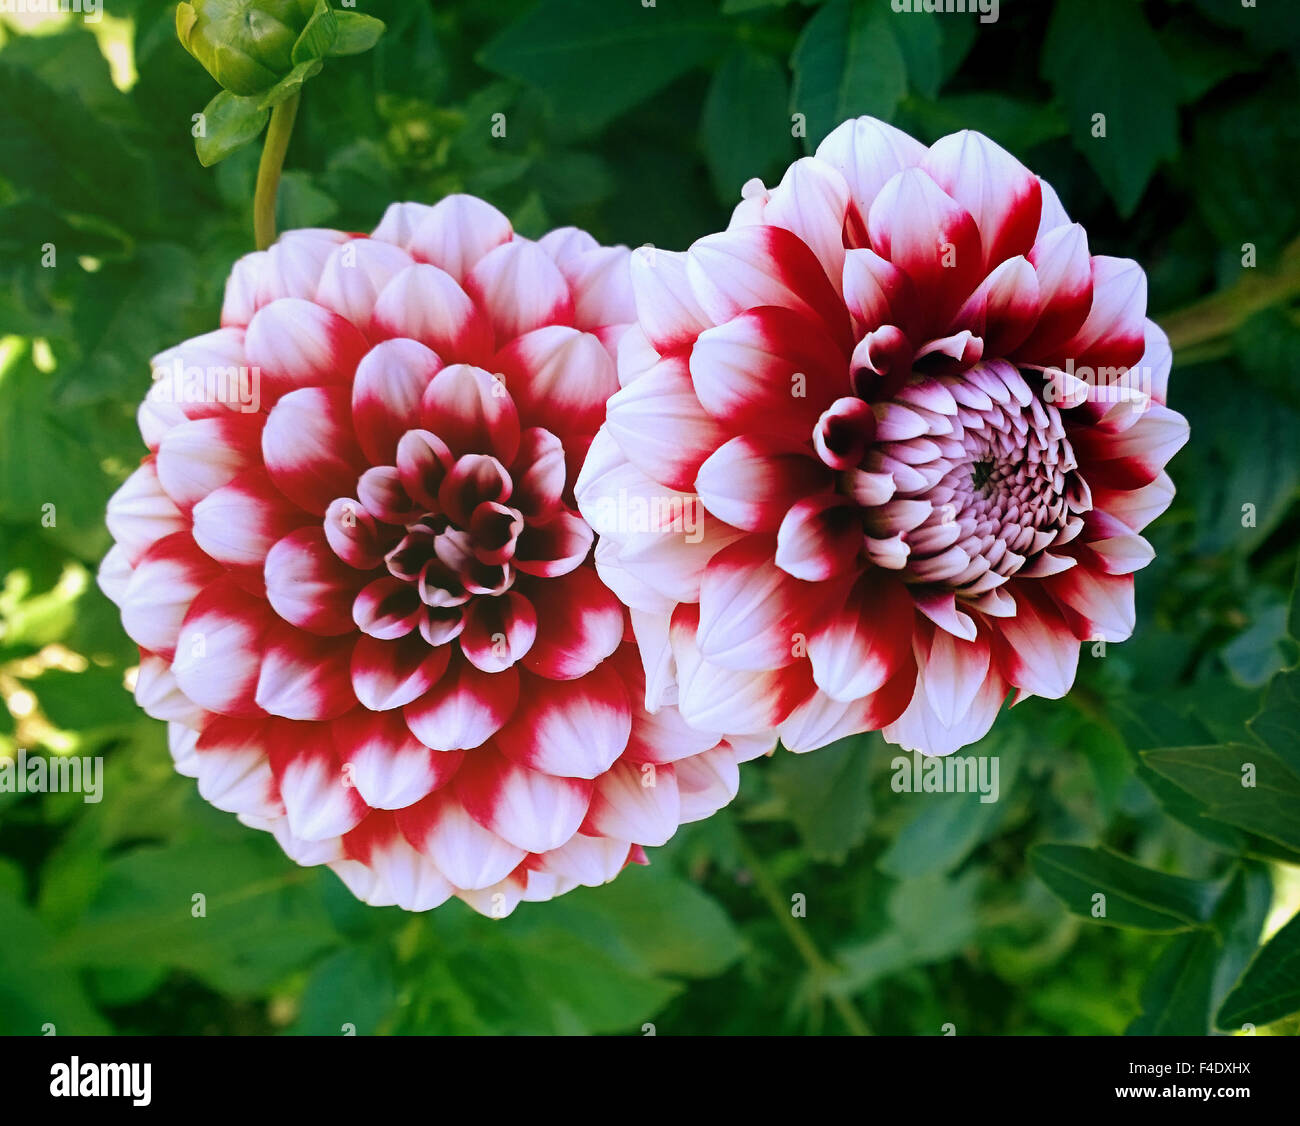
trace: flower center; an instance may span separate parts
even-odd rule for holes
[[[975,462],[972,468],[971,480],[973,488],[978,491],[983,491],[994,475],[994,466],[991,461],[985,460]]]
[[[856,403],[844,399],[828,410],[819,426],[818,452],[827,464],[842,471],[839,488],[858,503],[865,534],[865,554],[872,563],[897,571],[909,583],[934,586],[967,598],[978,598],[1015,576],[1047,575],[1065,565],[1051,556],[1050,549],[1075,537],[1092,502],[1057,409],[1043,401],[1017,369],[1003,361],[986,361],[956,375],[913,375],[891,398],[871,404],[869,419]],[[855,447],[843,432],[854,425],[863,452],[846,468],[839,454]]]
[[[440,646],[460,637],[462,646],[482,635],[499,650],[479,666],[509,666],[529,645],[536,615],[529,599],[536,579],[565,573],[579,565],[590,547],[591,534],[563,503],[564,466],[558,439],[544,430],[534,431],[509,468],[490,453],[455,452],[438,436],[421,428],[406,432],[397,445],[396,465],[374,466],[358,479],[356,499],[340,498],[331,503],[324,520],[325,535],[335,555],[362,575],[352,614],[358,627],[372,637],[393,640],[418,632],[429,645]]]

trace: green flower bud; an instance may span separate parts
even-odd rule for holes
[[[189,0],[178,5],[176,18],[177,34],[182,44],[208,71],[223,88],[240,97],[263,93],[292,70],[292,49],[316,6],[316,0]]]

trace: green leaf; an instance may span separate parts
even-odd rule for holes
[[[0,343],[0,481],[0,519],[21,523],[41,524],[47,536],[65,544],[86,558],[94,558],[106,547],[107,535],[102,526],[102,515],[113,486],[100,467],[99,460],[88,438],[93,434],[94,418],[82,410],[57,409],[51,401],[51,376],[35,368],[27,343],[10,337]]]
[[[195,138],[195,146],[199,161],[205,167],[213,166],[259,136],[269,119],[269,110],[263,106],[259,97],[240,97],[223,90],[210,101],[203,112],[203,134]]]
[[[1254,384],[1294,409],[1300,408],[1300,387],[1290,376],[1289,361],[1300,349],[1300,325],[1285,306],[1279,306],[1263,310],[1245,319],[1233,334],[1233,347],[1236,361]]]
[[[374,47],[385,31],[385,23],[374,17],[356,12],[334,11],[335,32],[333,40],[327,53],[329,57],[342,57],[362,53]]]
[[[1239,683],[1257,689],[1270,682],[1286,664],[1288,655],[1285,648],[1287,606],[1279,601],[1265,603],[1263,596],[1254,602],[1256,607],[1251,624],[1222,649],[1223,661]]]
[[[1269,683],[1262,710],[1247,724],[1253,733],[1285,762],[1300,781],[1300,667],[1279,672]]]
[[[907,89],[906,65],[888,11],[866,0],[831,0],[807,22],[790,58],[794,77],[791,110],[805,115],[807,123],[805,149],[812,152],[823,137],[845,120],[865,114],[889,121]]]
[[[0,889],[0,934],[4,935],[6,956],[0,960],[0,1034],[40,1036],[46,1023],[54,1025],[55,1035],[105,1035],[111,1030],[90,1003],[76,975],[54,963],[50,953],[57,940],[35,914],[20,901],[16,893],[7,886]]]
[[[1171,748],[1143,752],[1142,758],[1149,767],[1206,806],[1206,815],[1266,838],[1294,850],[1300,850],[1300,779],[1289,769],[1286,762],[1265,747],[1240,744]]]
[[[683,990],[679,984],[644,974],[598,942],[589,941],[543,918],[538,923],[495,934],[473,927],[482,938],[451,954],[446,961],[459,988],[472,998],[477,1019],[489,1030],[511,1035],[614,1033],[641,1033],[641,1026]]]
[[[752,177],[766,178],[793,155],[793,141],[787,109],[789,94],[784,69],[768,55],[741,46],[731,53],[714,77],[705,100],[701,124],[701,142],[717,194],[724,203],[732,205],[739,201],[741,186]]]
[[[1206,805],[1152,769],[1143,757],[1143,750],[1168,746],[1210,742],[1216,736],[1203,722],[1172,707],[1167,699],[1154,700],[1144,697],[1114,703],[1111,711],[1124,739],[1138,779],[1154,795],[1165,812],[1220,848],[1233,853],[1241,852],[1244,840],[1240,831],[1206,816]]]
[[[24,560],[16,554],[8,559],[0,560],[0,571],[7,571],[0,587],[0,634],[6,648],[26,648],[34,652],[51,643],[62,640],[73,626],[77,610],[77,600],[86,592],[90,577],[84,568],[75,566],[65,569],[50,588],[33,593],[33,580]],[[33,536],[42,551],[48,554],[48,545]]]
[[[310,59],[295,65],[290,72],[262,95],[259,104],[262,109],[270,110],[299,93],[304,83],[320,72],[324,63],[319,59]]]
[[[339,212],[338,205],[331,196],[317,187],[310,173],[295,171],[283,173],[276,201],[278,226],[282,230],[287,230],[328,225]]]
[[[140,230],[143,215],[157,208],[155,167],[114,123],[95,114],[76,96],[51,87],[37,73],[10,61],[7,48],[0,60],[0,103],[8,107],[4,129],[0,131],[0,167],[8,192],[30,193],[44,205],[77,214],[103,217],[132,230]],[[78,252],[74,247],[59,247],[60,251]],[[45,240],[31,240],[36,248]]]
[[[1217,1008],[1256,953],[1273,901],[1273,879],[1266,864],[1245,862],[1228,888],[1216,910],[1212,924],[1222,941],[1222,951],[1216,971],[1212,992],[1211,1013]]]
[[[912,966],[944,960],[954,955],[970,942],[976,932],[977,898],[980,873],[972,869],[956,880],[933,874],[899,883],[890,892],[887,908],[888,926],[869,942],[842,947],[836,954],[835,961],[842,973],[827,984],[827,993],[852,995],[882,977]]]
[[[1215,1024],[1222,1030],[1235,1030],[1248,1023],[1258,1025],[1268,1024],[1300,1010],[1300,914],[1290,920],[1258,953],[1218,1011]]]
[[[1192,143],[1185,158],[1189,169],[1213,169],[1215,174],[1197,182],[1194,200],[1215,238],[1240,261],[1241,245],[1248,242],[1256,246],[1262,259],[1279,250],[1300,225],[1300,198],[1294,190],[1294,153],[1300,145],[1300,116],[1292,110],[1300,99],[1300,86],[1292,69],[1280,67],[1273,69],[1269,83],[1248,96],[1227,96],[1228,90],[1197,109]],[[1268,25],[1275,21],[1256,19],[1251,11],[1252,23]],[[1270,216],[1267,224],[1259,221],[1260,215]]]
[[[59,407],[80,406],[109,400],[133,402],[142,398],[151,385],[150,359],[164,348],[206,328],[200,297],[200,266],[192,250],[174,244],[159,243],[142,246],[130,260],[105,266],[83,281],[81,310],[75,328],[76,355],[60,362],[55,374],[55,397]]]
[[[1076,147],[1086,156],[1123,217],[1133,213],[1159,163],[1178,153],[1178,79],[1138,5],[1129,0],[1062,0],[1056,5],[1041,55],[1041,74],[1053,87],[1064,106]],[[1096,136],[1098,114],[1104,115],[1105,136]]]
[[[1200,438],[1180,454],[1179,473],[1194,508],[1195,551],[1199,556],[1220,552],[1244,559],[1257,550],[1286,518],[1300,483],[1300,446],[1289,437],[1300,429],[1300,414],[1246,379],[1234,379],[1234,395],[1227,397],[1216,393],[1196,377],[1183,380],[1184,391],[1179,406]],[[1238,250],[1244,240],[1261,243],[1273,224],[1259,225],[1256,214],[1250,220],[1252,234],[1242,227],[1234,240],[1223,244]],[[1254,450],[1269,450],[1269,457],[1248,456],[1241,448],[1241,433],[1250,433]],[[1293,222],[1281,212],[1268,211],[1279,223]],[[1237,155],[1227,150],[1216,159],[1233,160]],[[1249,527],[1244,520],[1245,503],[1251,504]],[[1264,154],[1255,169],[1263,175]],[[1216,366],[1199,369],[1208,372],[1223,370]],[[1293,221],[1300,223],[1300,210]],[[1300,148],[1300,131],[1295,142]]]
[[[865,839],[871,816],[869,784],[870,756],[866,741],[851,737],[829,745],[812,754],[802,755],[780,752],[770,765],[769,782],[775,794],[783,800],[786,814],[794,823],[807,850],[814,859],[839,862]]]
[[[1089,763],[1095,802],[1102,817],[1108,822],[1119,807],[1124,793],[1134,776],[1134,761],[1123,741],[1115,731],[1089,720],[1079,725],[1071,735],[1072,744]]]
[[[123,967],[163,964],[185,969],[221,990],[242,993],[266,988],[291,968],[337,941],[318,896],[308,884],[311,874],[288,860],[269,837],[244,833],[233,843],[206,840],[169,847],[141,847],[109,862],[100,891],[84,918],[55,945],[54,956],[63,965]],[[203,896],[201,915],[195,915],[195,895]]]
[[[677,974],[694,977],[709,977],[721,973],[739,957],[743,942],[728,916],[716,902],[696,886],[669,874],[658,865],[629,869],[610,885],[597,889],[578,889],[555,902],[548,920],[611,950],[616,949],[648,974]]]
[[[90,990],[98,1004],[103,1007],[115,1007],[139,1003],[158,990],[166,980],[169,971],[163,966],[149,967],[134,967],[126,969],[91,969],[86,975]]]
[[[1267,18],[1260,18],[1262,13],[1254,2],[1249,5],[1231,0],[1195,0],[1195,4],[1213,22],[1241,33],[1248,44],[1258,50],[1271,53],[1280,49],[1289,51],[1294,55],[1300,53],[1300,12],[1292,5],[1270,6]]]
[[[534,170],[534,182],[545,201],[555,201],[562,207],[591,206],[608,197],[612,190],[613,178],[608,165],[603,159],[589,153],[569,151],[555,153],[551,158],[540,163]]]
[[[1160,34],[1161,43],[1178,76],[1182,101],[1193,102],[1233,74],[1254,71],[1260,62],[1225,37],[1208,34],[1193,19],[1177,18],[1162,26]]]
[[[73,94],[100,119],[127,121],[132,116],[129,98],[114,86],[110,67],[94,35],[84,27],[71,27],[53,34],[13,36],[4,43],[5,64],[27,67],[43,81],[59,91]]]
[[[546,0],[490,42],[478,58],[483,67],[533,84],[550,98],[556,117],[577,132],[593,131],[643,101],[688,70],[708,60],[721,46],[726,26],[709,0],[659,0],[653,8],[635,4],[611,4],[604,0]]]
[[[330,6],[327,0],[316,0],[315,9],[293,46],[291,54],[291,60],[294,65],[328,56],[337,36],[337,15]]]
[[[140,713],[131,696],[123,690],[121,669],[105,669],[92,666],[81,672],[71,672],[56,668],[48,670],[35,679],[24,683],[36,696],[47,718],[57,728],[82,733],[99,728],[129,726],[138,721]]]
[[[994,93],[952,94],[934,102],[914,97],[906,99],[902,107],[907,122],[922,136],[933,139],[968,128],[984,133],[1013,153],[1023,153],[1034,146],[1067,135],[1068,127],[1060,108],[1053,102],[1029,102]]]
[[[1035,873],[1072,913],[1107,925],[1159,932],[1172,932],[1202,926],[1209,920],[1222,889],[1221,885],[1169,875],[1136,864],[1112,850],[1061,844],[1040,844],[1031,849],[1030,860]],[[1100,904],[1093,898],[1099,894],[1105,897]]]
[[[1142,1013],[1126,1030],[1126,1035],[1140,1036],[1163,1035],[1207,1035],[1209,1028],[1210,995],[1219,956],[1219,944],[1211,931],[1177,933],[1167,944],[1143,985],[1141,997]]]
[[[908,88],[928,98],[936,98],[944,77],[942,21],[935,19],[904,19],[890,22],[905,62]]]
[[[1292,639],[1300,642],[1300,557],[1298,557],[1295,578],[1293,579],[1288,614],[1287,624],[1288,632]]]
[[[1206,1035],[1210,1033],[1212,1010],[1253,955],[1271,898],[1271,881],[1266,867],[1251,865],[1239,870],[1223,896],[1213,920],[1213,929],[1178,934],[1169,941],[1144,983],[1141,996],[1142,1013],[1126,1030],[1126,1035]]]
[[[314,968],[304,988],[298,1017],[291,1031],[295,1035],[372,1035],[385,1029],[385,1024],[397,1004],[397,988],[391,954],[388,949],[374,946],[359,946],[335,952]]]
[[[1021,755],[1019,747],[1013,745],[1000,755],[980,756],[998,763],[998,800],[984,802],[979,792],[911,794],[905,800],[920,807],[914,817],[897,833],[877,864],[885,874],[902,879],[952,871],[962,862],[972,849],[996,827],[1005,812],[1004,799],[1012,790]],[[900,756],[907,769],[911,766],[911,756]]]
[[[943,26],[941,40],[941,70],[945,82],[957,72],[972,49],[980,35],[981,25],[977,20],[970,19],[942,20]]]

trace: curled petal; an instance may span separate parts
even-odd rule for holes
[[[452,780],[464,757],[462,752],[436,752],[426,747],[409,732],[399,712],[375,712],[358,708],[336,722],[332,735],[341,760],[351,768],[347,778],[370,807],[380,809],[400,809],[412,804]]]
[[[853,567],[863,547],[862,525],[857,509],[848,499],[836,494],[806,498],[796,503],[787,513],[777,533],[776,565],[790,575],[808,582],[821,582],[843,574]]]
[[[870,695],[895,676],[910,658],[910,648],[915,616],[911,597],[903,583],[876,572],[866,572],[855,584],[842,607],[826,615],[808,639],[808,652],[816,685],[833,699],[847,702]]]
[[[352,604],[365,578],[340,560],[330,547],[321,528],[299,528],[276,542],[266,557],[265,572],[267,599],[280,617],[299,628],[321,636],[336,636],[353,631]]]
[[[701,500],[711,513],[732,526],[748,531],[776,531],[792,505],[806,496],[825,492],[831,484],[831,472],[802,447],[777,439],[747,436],[732,439],[724,444],[701,465],[694,485]]]
[[[550,256],[537,244],[522,240],[513,240],[497,247],[482,257],[466,277],[465,290],[485,313],[495,330],[497,343],[502,344],[546,325],[571,324],[573,317],[573,307],[567,283]]]
[[[568,681],[548,681],[525,675],[517,709],[507,725],[496,735],[496,744],[505,755],[536,770],[563,777],[592,779],[607,771],[626,749],[632,722],[631,704],[625,686],[608,662],[586,677]]]
[[[818,323],[796,312],[773,305],[748,311],[700,335],[691,352],[689,364],[695,392],[707,412],[735,433],[769,432],[803,439],[827,405],[848,390],[845,356]]]
[[[315,296],[317,302],[362,329],[369,324],[379,294],[391,279],[412,263],[411,257],[399,248],[382,240],[359,238],[334,246],[324,264]]]
[[[514,564],[522,573],[542,577],[555,577],[569,573],[581,564],[591,550],[594,534],[589,525],[574,513],[563,510],[545,524],[528,526],[519,538],[514,556]]]
[[[352,388],[351,406],[354,429],[362,449],[372,464],[392,464],[401,438],[418,418],[422,395],[441,366],[439,357],[419,342],[407,339],[392,339],[376,345],[360,362]]]
[[[261,436],[263,459],[272,481],[281,492],[309,513],[324,514],[333,499],[351,494],[366,463],[352,430],[350,396],[347,387],[307,388],[291,392],[280,399],[272,410]]]
[[[880,191],[866,220],[872,250],[906,272],[928,312],[924,324],[937,327],[948,322],[983,274],[984,254],[978,227],[969,212],[944,191],[924,171],[913,167],[897,174]]]
[[[497,733],[514,710],[519,696],[519,675],[513,668],[494,674],[483,673],[463,659],[453,658],[446,672],[430,691],[403,709],[408,728],[424,744],[434,750],[447,751],[477,747]]]
[[[431,860],[440,872],[457,888],[471,890],[490,887],[505,878],[525,858],[526,850],[510,843],[488,829],[470,815],[459,798],[448,789],[443,789],[396,813],[397,822],[403,834],[416,849]]]
[[[498,355],[495,362],[522,416],[531,424],[563,437],[594,434],[604,419],[607,399],[619,388],[614,360],[595,335],[559,324],[550,324],[513,339]]]
[[[490,454],[509,465],[518,453],[520,437],[519,417],[514,403],[502,382],[483,369],[463,364],[455,364],[438,372],[425,390],[421,406],[421,422],[427,429],[437,434],[455,457],[470,453]]]
[[[419,634],[412,633],[400,639],[388,640],[365,636],[358,639],[352,652],[350,663],[351,684],[357,700],[367,709],[377,712],[402,708],[425,694],[442,676],[448,665],[450,653],[446,646],[431,648]]]
[[[405,244],[415,259],[435,265],[463,284],[472,268],[488,253],[512,237],[513,230],[507,217],[485,201],[463,194],[454,194],[445,197],[430,208],[421,209],[411,226]]]
[[[643,764],[640,768],[629,762],[621,761],[600,776],[595,785],[585,826],[596,833],[650,845],[666,843],[681,822],[681,798],[677,787],[675,769],[672,765]]]
[[[550,775],[506,758],[489,747],[469,757],[454,781],[455,794],[472,818],[508,842],[531,853],[542,853],[565,844],[578,830],[587,813],[594,785],[588,780]]]
[[[256,703],[269,714],[292,720],[332,720],[352,708],[354,699],[349,672],[349,661],[353,643],[350,638],[322,638],[297,629],[285,622],[274,622],[263,637],[263,654],[255,695]]]
[[[248,594],[227,578],[210,583],[195,599],[188,610],[178,636],[172,670],[180,689],[198,706],[218,714],[247,717],[263,713],[255,699],[266,633],[276,619],[265,602]]]
[[[921,165],[934,181],[973,216],[979,229],[985,253],[984,270],[989,271],[1011,257],[1026,254],[1034,244],[1042,209],[1041,182],[1011,155],[981,134],[968,129],[938,140],[930,149]]]
[[[600,580],[592,567],[580,567],[566,575],[548,581],[533,600],[537,616],[537,637],[522,662],[529,671],[551,680],[569,680],[585,676],[616,650],[624,635],[624,613],[616,596]]]
[[[759,670],[783,667],[801,658],[818,608],[836,595],[833,587],[824,588],[795,579],[774,563],[769,539],[753,535],[720,551],[708,565],[701,584],[698,623],[695,642],[703,659],[726,668]]]
[[[491,324],[452,276],[434,265],[417,263],[401,271],[388,282],[375,303],[371,330],[384,337],[401,337],[416,340],[450,362],[487,362],[495,348]]]
[[[677,356],[656,364],[651,370],[624,387],[608,401],[607,428],[632,464],[653,480],[671,489],[690,490],[701,464],[730,435],[725,427],[705,411],[696,393],[686,361]]]
[[[249,323],[245,338],[246,362],[260,374],[262,402],[268,403],[291,391],[301,388],[348,385],[367,346],[366,340],[352,323],[326,308],[299,298],[284,298],[272,302],[259,310]]]
[[[500,673],[524,657],[533,646],[538,632],[537,615],[532,603],[517,591],[511,590],[498,598],[471,602],[465,614],[465,626],[459,637],[461,650],[469,662],[485,673]]]
[[[307,842],[325,841],[340,836],[355,827],[366,814],[367,807],[354,787],[347,784],[341,762],[333,746],[328,727],[324,725],[288,724],[282,720],[268,724],[268,741],[271,766],[286,809],[289,830],[295,838]]]

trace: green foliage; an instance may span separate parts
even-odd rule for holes
[[[1038,875],[1074,914],[1098,919],[1111,925],[1158,932],[1184,930],[1207,922],[1220,893],[1214,884],[1166,875],[1133,863],[1109,850],[1067,845],[1039,845],[1031,852],[1031,860]]]
[[[770,55],[741,45],[728,55],[711,82],[701,118],[701,146],[707,160],[715,190],[721,199],[739,195],[741,186],[753,176],[779,176],[795,151],[786,129],[789,94],[785,69]],[[766,141],[766,149],[754,142]]]
[[[1085,155],[1112,196],[1122,216],[1134,211],[1158,163],[1175,155],[1177,147],[1179,85],[1177,76],[1140,6],[1128,0],[1062,0],[1055,7],[1041,61],[1043,75],[1051,83],[1066,112],[1075,146]]]
[[[1216,1022],[1221,1029],[1232,1029],[1245,1024],[1267,1024],[1300,1009],[1300,918],[1293,918],[1260,950],[1218,1012]]]
[[[581,132],[594,131],[620,114],[652,98],[673,79],[710,59],[725,42],[725,27],[707,0],[663,0],[651,8],[639,4],[609,5],[600,0],[545,0],[532,12],[496,36],[481,53],[480,60],[488,69],[529,82],[545,95],[556,118],[564,120],[566,128]],[[601,90],[602,96],[592,97],[593,90]]]
[[[985,131],[1050,180],[1098,253],[1132,256],[1147,268],[1155,318],[1271,272],[1300,233],[1294,166],[1300,23],[1292,4],[1247,9],[1227,0],[1004,0],[996,24],[957,14],[894,13],[888,0],[499,0],[360,0],[361,11],[303,3],[274,69],[251,89],[220,92],[180,44],[171,0],[107,0],[101,24],[0,25],[0,736],[0,754],[102,754],[104,799],[0,792],[0,1033],[129,1033],[624,1033],[837,1033],[864,1025],[880,1033],[1175,1034],[1299,1029],[1300,613],[1292,592],[1300,537],[1296,288],[1234,308],[1211,349],[1177,350],[1170,403],[1191,419],[1192,441],[1171,466],[1179,494],[1148,533],[1158,556],[1138,577],[1139,628],[1127,644],[1084,648],[1077,686],[1064,701],[1033,700],[1006,712],[974,753],[998,758],[1000,797],[895,790],[894,749],[875,736],[746,765],[737,803],[651,852],[651,866],[494,922],[453,901],[426,917],[361,906],[329,871],[296,867],[271,839],[210,808],[172,767],[161,725],[140,715],[123,685],[136,656],[92,574],[107,545],[103,505],[144,452],[133,417],[159,350],[215,327],[228,268],[250,245],[257,137],[276,98],[304,92],[278,201],[280,225],[371,229],[389,201],[471,191],[491,199],[529,236],[572,222],[604,241],[678,248],[724,225],[748,178],[774,179],[847,115],[874,112],[928,141],[963,127]],[[191,111],[208,103],[206,138],[193,137]]]
[[[773,763],[770,784],[787,815],[792,820],[809,855],[815,859],[839,862],[866,837],[871,818],[868,758],[854,741],[847,740],[826,748],[816,755],[785,756]]]
[[[807,120],[806,148],[812,152],[823,137],[842,121],[865,113],[889,121],[907,88],[907,74],[903,51],[886,7],[875,0],[831,0],[806,23],[790,61],[794,79],[791,104],[795,112],[804,114]],[[926,68],[924,82],[931,78],[931,68]]]

